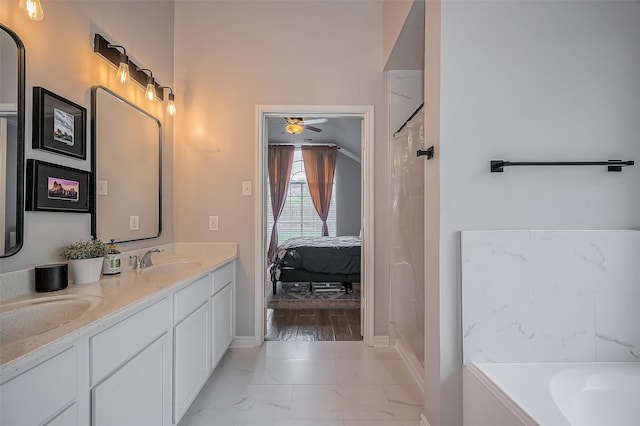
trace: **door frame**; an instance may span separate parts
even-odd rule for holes
[[[294,114],[298,116],[313,115],[321,118],[358,117],[363,119],[361,141],[361,158],[362,224],[361,290],[363,297],[363,341],[368,346],[373,346],[374,336],[374,218],[374,105],[256,105],[255,113],[256,143],[255,155],[256,185],[255,218],[254,222],[256,235],[255,244],[255,307],[254,316],[255,344],[259,346],[264,340],[265,330],[264,305],[266,262],[264,253],[266,245],[266,186],[267,137],[266,117],[285,117]]]

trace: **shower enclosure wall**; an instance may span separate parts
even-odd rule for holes
[[[423,114],[421,110],[405,126],[401,131],[395,134],[391,142],[391,158],[392,162],[391,181],[391,213],[390,312],[390,337],[406,359],[420,370],[424,370],[424,309],[425,305],[424,276],[424,178],[425,157],[416,157],[417,149],[424,149],[424,133]]]

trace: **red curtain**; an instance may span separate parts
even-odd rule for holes
[[[271,260],[278,245],[278,240],[277,223],[283,209],[286,200],[291,174],[294,152],[294,146],[275,145],[268,147],[268,168],[271,200],[271,204],[274,221],[271,233],[270,243],[267,251],[268,260]]]
[[[328,229],[326,221],[328,216],[330,205],[334,178],[337,153],[337,147],[319,146],[302,146],[302,153],[305,171],[310,194],[315,208],[323,223],[322,230],[322,236],[328,236]]]

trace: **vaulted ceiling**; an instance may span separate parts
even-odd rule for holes
[[[361,143],[361,118],[349,117],[327,118],[327,122],[312,126],[322,130],[320,133],[305,129],[300,134],[294,135],[286,132],[285,127],[286,123],[284,117],[275,117],[271,116],[267,118],[267,137],[269,143],[304,145],[321,144],[335,144],[341,147],[342,150],[358,158],[356,161],[360,161]],[[319,116],[305,116],[304,119],[317,118]]]

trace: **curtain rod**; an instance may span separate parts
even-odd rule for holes
[[[315,147],[313,146],[322,147],[334,147],[338,149],[338,150],[342,148],[338,145],[334,143],[320,143],[316,144],[310,143],[312,144],[306,143],[268,143],[269,146],[289,146],[300,147],[305,146]]]
[[[394,136],[398,133],[403,130],[403,129],[408,123],[412,119],[417,115],[424,106],[424,102],[420,104],[420,105],[410,116],[402,125],[397,131],[393,133],[393,137]]]

